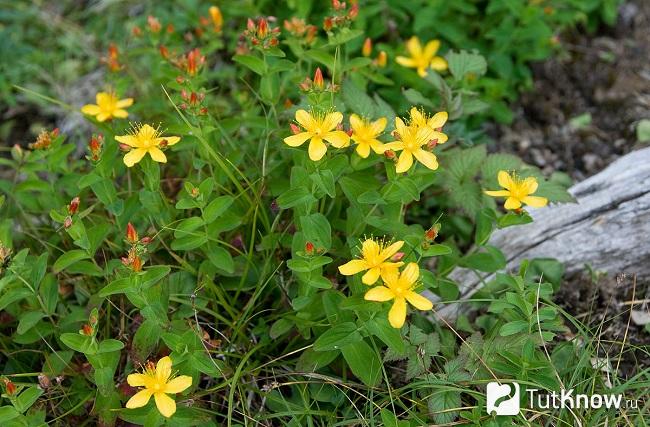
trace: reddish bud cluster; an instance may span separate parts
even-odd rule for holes
[[[292,17],[290,21],[285,20],[283,24],[286,31],[287,31],[297,38],[302,39],[303,42],[308,45],[312,43],[315,39],[318,29],[315,25],[307,25],[304,20],[296,17]]]
[[[206,60],[205,56],[201,54],[200,49],[196,48],[186,54],[179,56],[174,55],[167,50],[165,50],[166,58],[175,66],[186,73],[190,76],[195,76],[199,71],[201,67],[205,64]],[[180,76],[177,77],[177,81],[182,80],[184,83],[184,78]]]
[[[338,91],[338,86],[330,82],[326,85],[321,69],[317,68],[314,74],[313,81],[311,78],[307,77],[298,85],[301,90],[305,92],[320,92],[327,91],[334,92]]]
[[[281,29],[277,27],[270,27],[269,21],[275,21],[275,17],[262,18],[257,19],[257,22],[249,18],[247,22],[247,29],[240,35],[237,51],[238,54],[242,54],[247,52],[249,48],[247,43],[253,47],[257,47],[263,49],[268,49],[276,46],[279,44],[278,35]]]
[[[111,72],[116,72],[123,68],[119,61],[119,51],[117,47],[114,43],[111,43],[108,48],[107,56],[101,58],[101,62],[105,63]]]
[[[197,93],[192,90],[189,94],[185,89],[181,89],[181,97],[184,102],[180,104],[179,108],[185,110],[190,109],[190,111],[196,114],[201,115],[207,114],[207,108],[202,106],[202,103],[205,98],[205,93]]]
[[[323,28],[327,31],[337,27],[349,27],[352,21],[354,21],[358,15],[359,11],[359,5],[355,2],[348,8],[346,2],[342,2],[338,0],[332,0],[332,8],[334,12],[334,15],[325,17],[323,24]]]
[[[102,134],[94,135],[94,133],[89,142],[88,147],[90,154],[89,160],[96,162],[100,160],[102,151],[104,138]]]
[[[439,223],[435,223],[432,227],[425,231],[425,239],[429,242],[433,242],[437,237],[442,224]]]
[[[147,18],[147,25],[149,30],[153,33],[158,33],[160,32],[162,27],[160,21],[155,17],[151,15],[150,14]]]
[[[3,378],[3,382],[5,386],[6,395],[11,396],[15,394],[17,390],[17,388],[14,383],[10,380],[6,378]]]
[[[43,130],[38,136],[34,143],[29,144],[29,149],[48,149],[51,145],[53,139],[59,135],[59,130],[60,129],[56,128],[52,131]]]

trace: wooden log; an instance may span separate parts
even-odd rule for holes
[[[574,273],[583,269],[588,263],[594,270],[607,272],[611,275],[625,274],[640,277],[650,277],[650,148],[645,148],[625,155],[597,174],[571,187],[569,191],[576,199],[578,203],[552,205],[538,209],[528,209],[535,222],[529,224],[498,230],[490,237],[489,244],[500,248],[506,257],[508,269],[516,269],[523,259],[546,257],[554,258],[564,263],[567,273]],[[460,299],[466,299],[483,285],[472,270],[458,268],[449,276],[460,285]],[[441,308],[440,313],[452,318],[459,307],[455,304]],[[484,280],[491,279],[489,274]]]

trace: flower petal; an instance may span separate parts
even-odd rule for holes
[[[98,114],[102,111],[98,105],[88,104],[81,107],[81,112],[84,114],[89,115],[93,115],[93,116]]]
[[[487,190],[483,192],[489,196],[496,197],[509,197],[510,195],[510,191],[508,190]]]
[[[375,121],[370,124],[370,127],[373,134],[376,137],[383,132],[387,124],[387,118],[383,117]]]
[[[144,156],[147,152],[147,150],[142,148],[135,148],[128,152],[124,157],[123,162],[127,167],[131,167],[140,161]]]
[[[396,173],[402,173],[408,171],[411,167],[413,163],[413,154],[409,151],[403,151],[400,155],[396,167]]]
[[[425,123],[424,115],[422,113],[418,108],[414,107],[412,107],[410,111],[411,122],[418,125],[421,125]]]
[[[532,194],[536,192],[538,188],[538,183],[535,177],[526,177],[520,185],[522,189],[525,194]]]
[[[397,328],[401,328],[405,322],[406,314],[406,302],[404,298],[400,297],[396,298],[389,312],[388,317],[390,323],[392,327]]]
[[[360,157],[365,158],[369,157],[370,151],[370,145],[367,143],[358,143],[356,150],[357,153]]]
[[[165,356],[158,361],[156,367],[156,377],[163,382],[167,382],[167,380],[171,374],[172,361],[169,356]]]
[[[418,37],[414,36],[412,36],[406,43],[406,48],[412,57],[418,57],[422,55],[422,49],[420,41]]]
[[[176,411],[176,402],[172,398],[168,396],[164,393],[159,392],[154,395],[156,405],[160,413],[167,418],[171,417]]]
[[[382,153],[388,150],[398,151],[403,150],[405,144],[401,141],[394,141],[392,142],[386,143],[381,146],[382,152],[380,153]]]
[[[417,263],[411,262],[405,267],[401,274],[400,279],[404,280],[408,284],[410,285],[414,283],[418,280],[420,271],[419,267]]]
[[[331,112],[326,115],[323,119],[322,126],[323,130],[328,131],[335,129],[343,120],[343,114],[339,112]]]
[[[439,49],[440,45],[440,41],[436,39],[428,42],[425,46],[423,56],[427,58],[433,57],[437,52]]]
[[[313,137],[309,144],[308,150],[309,158],[313,161],[317,161],[321,159],[325,154],[327,150],[327,146],[323,142],[321,138]]]
[[[110,93],[104,92],[98,92],[96,95],[96,101],[97,105],[101,106],[103,104],[107,104],[111,102],[113,97]]]
[[[368,268],[367,261],[358,259],[356,260],[352,260],[347,263],[342,265],[338,267],[340,273],[347,276],[356,274]]]
[[[112,116],[116,118],[127,118],[128,116],[128,112],[125,110],[121,109],[117,109],[113,111]]]
[[[379,278],[381,273],[381,269],[378,267],[373,267],[368,270],[362,277],[362,283],[369,285],[376,283]]]
[[[397,241],[382,250],[380,254],[380,258],[385,261],[386,260],[394,255],[403,246],[404,242],[405,241]]]
[[[439,144],[443,144],[448,141],[448,136],[444,133],[437,131],[432,131],[430,136],[431,140],[437,140],[438,145]],[[428,128],[431,129],[431,127]]]
[[[284,142],[288,145],[292,147],[297,147],[301,145],[312,136],[312,134],[308,132],[303,132],[284,138]]]
[[[424,78],[428,74],[426,68],[420,67],[418,67],[417,70],[417,72],[419,76]]]
[[[380,246],[375,240],[371,239],[366,239],[362,244],[362,248],[361,250],[363,258],[367,260],[371,259],[377,256],[380,252]]]
[[[186,375],[182,375],[173,379],[166,384],[164,392],[170,394],[181,393],[192,385],[192,377]]]
[[[435,171],[438,167],[437,157],[432,153],[427,151],[421,149],[414,151],[413,154],[417,160],[428,168]]]
[[[157,162],[162,163],[166,163],[167,161],[166,154],[165,156],[164,152],[157,147],[149,147],[148,151],[152,159]]]
[[[331,131],[323,135],[323,139],[324,139],[337,148],[342,148],[348,146],[350,142],[350,137],[346,132],[340,131]]]
[[[128,400],[126,404],[126,408],[130,409],[139,408],[145,406],[149,401],[153,393],[147,389],[143,389],[134,395]]]
[[[520,200],[514,197],[508,197],[504,205],[504,208],[510,210],[517,209],[521,207],[521,203]]]
[[[414,68],[418,65],[417,64],[414,59],[408,57],[400,56],[396,56],[395,61],[400,65],[410,68]]]
[[[134,102],[133,98],[127,98],[120,100],[116,103],[116,107],[119,108],[125,108],[130,107],[133,103]]]
[[[159,137],[156,142],[159,144],[163,141],[165,141],[168,147],[174,145],[179,142],[181,138],[178,136],[167,136],[165,137]]]
[[[394,293],[388,288],[384,286],[376,286],[367,291],[364,296],[364,300],[382,302],[388,301],[394,298]]]
[[[97,121],[102,122],[103,122],[111,118],[111,116],[112,115],[101,112],[100,113],[96,115],[96,117]]]
[[[522,199],[522,202],[529,206],[537,208],[546,206],[548,203],[548,199],[543,197],[535,196],[527,196]]]
[[[137,138],[135,136],[131,135],[124,135],[120,136],[115,136],[115,140],[123,144],[125,144],[131,147],[137,147],[139,146],[139,142]]]
[[[381,277],[385,284],[389,285],[393,284],[399,280],[399,269],[403,264],[403,262],[397,262],[395,263],[383,263],[381,267]]]
[[[364,128],[364,122],[361,118],[361,117],[354,113],[350,115],[349,119],[350,125],[353,130],[354,131],[358,132],[360,130]]]
[[[430,67],[435,70],[438,71],[443,71],[447,69],[448,65],[447,61],[443,58],[438,56],[435,56],[431,61]]]
[[[444,111],[437,113],[430,118],[427,124],[432,128],[435,129],[443,127],[448,119],[448,113]]]
[[[513,184],[514,184],[512,178],[508,172],[502,170],[498,172],[498,182],[500,186],[506,189],[511,190],[512,190]]]
[[[317,124],[315,120],[311,114],[304,110],[300,109],[296,111],[295,116],[296,121],[304,128],[309,131],[313,131]]]
[[[144,374],[134,373],[136,374],[131,374],[127,376],[127,382],[131,387],[145,386],[145,384],[148,378],[148,376]]]
[[[400,117],[396,117],[395,120],[395,128],[399,135],[404,135],[407,133],[408,129],[407,125],[404,122]]]
[[[412,291],[408,293],[407,292],[406,297],[407,301],[416,308],[420,310],[430,310],[434,307],[431,301],[425,297],[415,292]]]

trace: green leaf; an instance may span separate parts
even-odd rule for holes
[[[218,197],[213,200],[204,208],[203,213],[203,219],[206,224],[210,224],[218,218],[231,206],[234,201],[234,197],[227,195]]]
[[[99,342],[99,347],[97,352],[98,354],[111,352],[118,351],[124,348],[124,343],[118,340],[112,339],[107,339]]]
[[[311,242],[317,250],[322,249],[327,252],[330,248],[332,243],[331,238],[331,227],[328,220],[323,214],[317,213],[300,217],[300,222],[304,237],[307,242]]]
[[[505,228],[510,226],[527,224],[533,222],[532,217],[524,210],[522,210],[521,213],[509,212],[502,216],[498,218],[497,223],[498,228]]]
[[[400,329],[393,328],[385,317],[375,317],[375,318],[368,320],[365,324],[368,331],[377,337],[394,351],[398,353],[404,353],[406,349],[405,343],[403,337],[401,336]]]
[[[353,374],[360,379],[368,386],[372,387],[379,383],[381,376],[381,371],[382,363],[377,353],[365,341],[361,340],[360,341],[347,345],[341,348],[342,354]]]
[[[304,203],[316,201],[315,197],[311,194],[307,188],[301,186],[299,187],[288,190],[278,197],[277,201],[280,208],[284,209],[288,209]]]
[[[90,257],[86,251],[80,249],[76,249],[67,252],[63,254],[57,259],[53,265],[53,272],[57,273],[63,270],[70,265],[80,260],[86,259]]]
[[[452,253],[452,249],[448,246],[441,244],[434,244],[423,250],[420,248],[418,248],[418,252],[424,257],[430,257],[447,255]]]
[[[496,248],[489,246],[485,246],[486,252],[479,252],[468,255],[461,260],[461,264],[465,267],[486,272],[495,272],[504,268],[506,264],[506,260],[501,251]]]
[[[62,342],[67,346],[75,351],[87,354],[96,354],[97,350],[97,346],[95,342],[91,337],[77,333],[65,333],[60,336]]]
[[[435,423],[441,425],[446,425],[451,423],[456,419],[458,412],[456,411],[449,411],[449,409],[460,408],[462,407],[461,396],[460,392],[454,391],[447,391],[444,389],[435,390],[432,397],[428,399],[428,404],[429,412],[433,415]]]
[[[20,317],[19,323],[17,327],[16,334],[21,335],[25,333],[35,326],[41,319],[45,317],[44,313],[40,311],[31,311],[21,315]]]
[[[1,419],[5,422],[7,422],[21,415],[20,414],[13,406],[3,406],[1,407],[0,408],[0,419]]]
[[[133,280],[129,277],[125,277],[113,281],[99,291],[99,297],[105,297],[110,295],[123,293],[127,292],[131,292],[136,290],[136,285]]]
[[[638,142],[643,143],[650,142],[650,119],[643,119],[638,122],[636,129],[636,136]]]
[[[324,65],[331,70],[334,69],[335,61],[335,57],[326,51],[313,49],[304,52],[305,56],[310,59],[320,63]]]
[[[347,42],[356,38],[364,34],[364,31],[359,29],[352,29],[345,27],[341,27],[336,31],[332,32],[328,32],[328,38],[330,46],[335,46],[347,43]]]
[[[484,57],[477,53],[470,53],[462,49],[460,52],[451,51],[446,56],[449,67],[449,71],[456,80],[461,80],[466,76],[471,74],[476,77],[484,75],[487,69],[487,63]]]
[[[235,267],[234,262],[232,256],[229,251],[224,248],[220,246],[211,245],[204,250],[204,254],[205,253],[212,264],[216,267],[230,274],[234,272]]]
[[[366,94],[366,92],[361,89],[350,79],[347,79],[343,81],[341,93],[344,103],[354,112],[363,117],[370,118],[375,117],[375,104],[371,97]]]
[[[410,88],[403,91],[403,96],[408,100],[410,104],[415,105],[420,105],[425,106],[431,108],[435,107],[433,103],[418,91],[414,89]]]
[[[274,322],[270,329],[269,334],[272,339],[276,339],[290,331],[294,324],[291,320],[285,318],[281,318]]]
[[[520,332],[527,331],[529,326],[529,322],[522,320],[514,320],[516,321],[509,322],[505,324],[501,327],[499,331],[499,335],[504,336],[508,336],[513,335]]]
[[[139,360],[146,360],[155,349],[157,347],[162,331],[160,326],[154,319],[146,319],[138,328],[133,339],[132,348]]]
[[[362,341],[362,337],[358,331],[357,325],[353,322],[345,322],[335,325],[324,333],[314,342],[313,349],[316,351],[327,351],[340,349],[356,342]]]
[[[231,59],[235,62],[245,66],[257,74],[261,76],[267,73],[267,67],[263,60],[257,57],[250,55],[236,55]]]
[[[27,411],[37,400],[43,393],[43,390],[36,386],[32,386],[25,389],[14,401],[14,407],[18,412],[23,413]]]
[[[160,265],[147,268],[144,273],[140,277],[140,281],[142,289],[146,289],[156,284],[170,273],[172,267],[165,265]]]

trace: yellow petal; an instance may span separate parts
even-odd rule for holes
[[[362,129],[364,128],[364,123],[363,121],[358,115],[354,113],[350,115],[349,119],[350,125],[353,130],[354,131],[358,132]]]
[[[304,128],[309,131],[313,131],[317,124],[312,115],[304,110],[301,109],[296,111],[295,116],[296,121]]]
[[[363,258],[367,260],[371,259],[375,257],[379,254],[381,250],[379,244],[375,240],[371,239],[366,239],[362,244],[362,248],[361,250]]]
[[[434,129],[440,128],[444,126],[444,125],[448,119],[448,113],[444,111],[443,112],[439,112],[434,115],[434,116],[430,118],[427,124]]]
[[[297,134],[284,138],[284,142],[288,145],[292,147],[297,147],[301,145],[307,140],[311,137],[312,134],[308,132],[302,132]]]
[[[426,45],[424,51],[423,56],[427,58],[433,57],[437,52],[440,46],[440,41],[438,40],[430,40]]]
[[[165,383],[171,374],[172,361],[170,357],[166,356],[158,360],[156,367],[156,377]]]
[[[356,151],[359,156],[363,158],[367,158],[369,156],[370,152],[370,145],[366,143],[358,143],[357,148],[356,146]]]
[[[405,322],[406,314],[406,303],[405,299],[400,297],[401,298],[396,298],[389,312],[388,317],[390,323],[392,327],[397,328],[401,328]]]
[[[502,170],[498,172],[498,182],[500,186],[511,191],[513,186],[513,182],[512,178],[508,172]]]
[[[126,404],[126,408],[130,409],[139,408],[145,406],[148,402],[150,398],[153,393],[147,389],[145,389],[140,391],[133,396],[129,400]]]
[[[321,138],[313,137],[309,144],[308,150],[309,158],[313,161],[317,161],[321,159],[325,154],[327,150],[327,146],[323,142]]]
[[[508,190],[487,190],[483,192],[489,196],[496,197],[509,197],[510,195],[510,191]]]
[[[383,154],[386,150],[386,149],[383,143],[376,139],[373,139],[368,142],[369,145],[376,154]]]
[[[131,167],[140,161],[144,156],[147,152],[147,150],[142,148],[135,148],[128,152],[124,157],[123,162],[127,167]]]
[[[443,144],[448,140],[448,136],[444,133],[437,131],[433,131],[430,136],[431,140],[437,140],[438,145],[439,144]],[[428,128],[431,129],[431,127]]]
[[[96,115],[96,117],[97,121],[102,122],[103,122],[111,118],[111,116],[112,115],[101,112],[100,113]]]
[[[396,62],[401,65],[405,67],[411,68],[415,68],[418,64],[411,58],[406,57],[402,56],[397,56],[395,59]]]
[[[396,117],[395,120],[395,128],[399,135],[403,135],[402,136],[406,134],[408,130],[408,128],[404,122],[400,117]]]
[[[148,377],[146,375],[137,373],[135,374],[131,374],[127,376],[127,382],[131,387],[145,386],[146,381]]]
[[[184,375],[175,378],[170,381],[166,384],[164,392],[167,393],[173,394],[182,392],[188,388],[192,385],[192,377]]]
[[[422,55],[422,49],[420,41],[416,36],[412,36],[406,43],[406,46],[407,50],[413,58],[414,57],[418,57]]]
[[[527,196],[522,199],[522,202],[529,206],[537,208],[546,206],[548,203],[548,199],[543,197],[533,196]]]
[[[393,141],[395,142],[390,142],[382,145],[382,153],[388,150],[398,151],[403,150],[405,144],[401,141]]]
[[[166,154],[165,156],[164,152],[157,147],[149,147],[148,151],[152,159],[157,162],[162,163],[166,163],[167,161]]]
[[[343,118],[342,113],[338,112],[332,112],[328,114],[323,118],[322,126],[325,131],[329,131],[334,129],[342,122]]]
[[[365,293],[364,298],[365,300],[372,301],[383,302],[388,301],[394,298],[394,293],[388,288],[384,286],[376,286]]]
[[[119,142],[127,145],[131,147],[137,147],[139,146],[139,142],[137,138],[135,136],[131,135],[125,135],[121,136],[115,136],[115,140]]]
[[[338,267],[340,273],[344,275],[353,275],[367,269],[368,267],[366,260],[352,260]]]
[[[370,127],[372,132],[375,137],[382,133],[384,130],[387,124],[387,118],[383,117],[375,121],[370,124]]]
[[[520,184],[522,189],[525,194],[532,194],[536,192],[538,187],[538,183],[535,177],[528,177],[523,180],[524,181]]]
[[[415,139],[417,144],[421,146],[427,144],[432,140],[436,139],[436,134],[439,134],[439,132],[433,131],[430,127],[426,126],[418,129],[415,135]]]
[[[174,145],[180,141],[180,137],[176,136],[167,136],[165,137],[160,137],[156,139],[156,143],[159,144],[164,140],[166,142],[167,146],[171,146]]]
[[[521,201],[514,197],[508,197],[504,205],[504,208],[510,210],[517,209],[521,207]]]
[[[381,269],[381,277],[385,284],[390,285],[395,284],[399,279],[399,269],[403,264],[403,262],[398,262],[396,263],[383,263]]]
[[[406,297],[407,301],[416,308],[420,310],[432,310],[433,306],[432,302],[423,296],[415,292],[412,291],[408,293],[407,292]]]
[[[156,129],[154,129],[151,125],[147,124],[145,124],[139,129],[138,134],[138,136],[140,136],[144,139],[154,138],[153,137],[156,133]]]
[[[419,76],[424,78],[428,74],[426,68],[420,67],[418,67],[417,70],[417,72]]]
[[[96,105],[91,104],[87,104],[82,107],[81,110],[82,113],[88,115],[94,115],[92,116],[99,114],[101,111],[100,107]]]
[[[167,418],[171,417],[176,411],[176,404],[174,400],[170,397],[163,393],[155,393],[154,397],[156,405],[160,413]]]
[[[323,135],[323,140],[324,139],[337,148],[341,148],[345,147],[349,145],[350,139],[349,135],[345,132],[341,131],[331,131]]]
[[[430,66],[433,69],[437,71],[443,71],[447,69],[448,65],[447,61],[444,58],[437,56],[433,58],[432,58]]]
[[[132,105],[133,103],[133,99],[131,98],[127,98],[120,100],[116,103],[116,107],[119,108],[126,108]]]
[[[126,110],[120,109],[115,109],[117,110],[113,111],[112,116],[116,118],[126,118],[128,117],[128,113]]]
[[[371,285],[375,283],[376,283],[379,278],[381,273],[381,269],[378,267],[373,267],[368,270],[362,277],[362,282],[367,285]]]
[[[435,171],[438,167],[437,157],[433,153],[420,149],[414,152],[413,154],[417,160],[428,168]]]
[[[400,279],[405,281],[408,285],[415,283],[419,277],[419,267],[417,263],[411,262],[405,267],[401,274]]]
[[[408,171],[411,167],[413,163],[413,154],[409,151],[403,151],[399,157],[396,167],[396,173],[402,173]]]
[[[96,102],[99,106],[107,104],[111,102],[112,100],[112,96],[110,93],[104,92],[98,92],[96,95]]]
[[[380,254],[380,257],[382,260],[386,260],[394,255],[403,246],[404,242],[405,241],[397,241],[389,246],[382,250]]]

